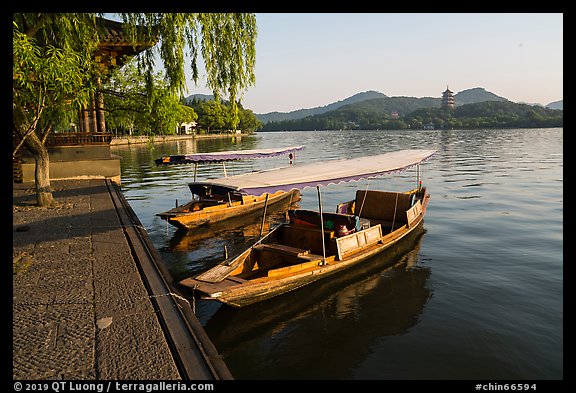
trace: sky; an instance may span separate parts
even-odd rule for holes
[[[308,13],[257,13],[256,65],[255,69],[256,83],[243,92],[242,105],[258,114],[276,111],[285,112],[327,105],[365,91],[374,90],[389,96],[440,97],[447,87],[455,93],[472,88],[479,87],[515,102],[546,104],[563,99],[563,13]],[[188,94],[210,94],[201,69],[197,87],[190,81]]]

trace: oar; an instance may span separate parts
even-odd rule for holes
[[[242,264],[251,253],[253,248],[259,244],[281,226],[278,226],[263,237],[258,240],[249,248],[237,256],[224,261],[205,272],[195,277],[198,280],[214,283],[222,281],[234,271],[238,267]]]
[[[260,238],[262,237],[264,228],[266,214],[268,201],[269,194],[267,192],[266,196],[264,206],[263,214],[261,223],[260,234]]]

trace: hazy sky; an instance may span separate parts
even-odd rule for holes
[[[389,96],[440,97],[447,86],[455,93],[478,86],[512,101],[545,104],[563,99],[563,14],[559,13],[389,13],[369,13],[265,13],[256,15],[258,30],[256,49],[256,84],[245,92],[242,100],[243,106],[257,113],[282,112],[327,105],[367,90],[376,90]],[[195,86],[190,82],[188,94],[201,93],[210,94],[203,79]]]

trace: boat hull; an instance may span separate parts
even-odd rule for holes
[[[201,227],[210,227],[216,224],[244,216],[262,214],[265,206],[267,208],[273,209],[282,204],[290,205],[300,200],[300,192],[296,190],[285,192],[282,191],[269,195],[267,202],[265,196],[253,197],[243,203],[237,203],[230,206],[225,205],[215,206],[196,211],[189,212],[181,211],[177,208],[157,215],[165,220],[170,224],[180,229],[189,230]]]
[[[344,270],[359,265],[364,261],[384,252],[401,241],[413,232],[422,228],[425,214],[430,196],[426,194],[417,204],[418,209],[410,209],[419,212],[410,217],[410,221],[386,234],[382,234],[382,228],[379,224],[338,239],[331,239],[333,244],[337,244],[338,250],[333,252],[325,259],[320,255],[310,254],[306,251],[286,246],[275,246],[276,251],[284,252],[284,258],[298,258],[301,263],[279,268],[273,268],[268,271],[267,276],[253,279],[244,279],[241,274],[230,274],[232,268],[227,270],[221,279],[217,279],[217,272],[211,275],[206,273],[183,280],[179,284],[194,289],[194,294],[200,294],[203,299],[215,300],[233,307],[243,307],[272,298],[295,290],[331,276]],[[266,245],[255,244],[238,259],[232,261],[231,266],[237,260],[243,263],[250,258],[249,254],[259,250],[267,250]],[[273,232],[288,231],[280,226],[267,235],[268,241],[273,242],[276,237],[280,237]],[[347,245],[352,241],[362,239],[355,248]],[[300,232],[306,232],[305,227],[299,227]],[[283,224],[284,228],[289,228],[290,224]]]

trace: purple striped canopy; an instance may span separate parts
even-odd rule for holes
[[[384,154],[350,159],[322,161],[250,173],[212,180],[214,183],[234,188],[247,194],[256,195],[261,195],[265,193],[273,193],[280,190],[287,191],[294,189],[300,189],[322,185],[337,184],[344,182],[354,181],[381,176],[387,174],[403,171],[428,159],[435,154],[436,150],[403,150]]]
[[[197,153],[185,155],[177,155],[165,156],[155,160],[156,165],[167,165],[217,162],[250,159],[273,157],[283,155],[287,155],[295,152],[304,149],[304,146],[294,146],[290,147],[273,149],[259,149],[249,150],[227,151],[207,153]]]

